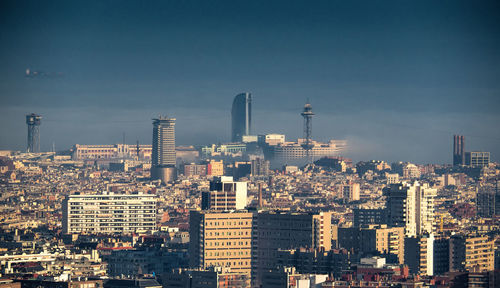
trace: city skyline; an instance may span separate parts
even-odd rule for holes
[[[451,288],[500,288],[500,18],[500,1],[440,0],[384,0],[374,1],[316,0],[219,0],[136,0],[74,1],[0,0],[0,282],[0,288],[70,287],[75,288],[202,288],[346,288],[350,287]]]
[[[231,98],[240,91],[253,91],[252,128],[256,133],[283,133],[292,140],[301,137],[299,112],[304,101],[309,97],[316,113],[314,135],[316,139],[347,139],[353,146],[348,156],[358,160],[371,159],[398,161],[449,163],[449,139],[453,134],[467,135],[468,147],[483,151],[491,151],[493,160],[498,162],[500,135],[494,124],[498,122],[500,60],[496,52],[500,46],[499,33],[498,3],[483,0],[481,4],[459,1],[422,1],[405,5],[392,1],[360,5],[338,1],[319,2],[312,4],[302,1],[265,3],[239,3],[222,2],[212,5],[196,2],[140,4],[129,0],[117,7],[110,3],[33,3],[23,6],[5,0],[2,4],[2,19],[0,56],[5,64],[0,69],[0,134],[9,136],[0,138],[0,149],[24,150],[26,136],[23,116],[32,112],[45,116],[41,128],[41,150],[64,150],[76,143],[120,143],[125,132],[127,142],[150,143],[148,119],[159,113],[172,115],[178,119],[177,140],[182,145],[229,142]],[[132,15],[124,22],[120,15]]]

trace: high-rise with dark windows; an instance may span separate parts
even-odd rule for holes
[[[460,135],[454,135],[453,152],[453,165],[465,165],[465,140],[464,136]]]
[[[251,131],[251,93],[241,93],[236,96],[233,101],[231,114],[232,120],[232,142],[241,142],[244,135],[250,135]]]
[[[175,118],[161,117],[153,120],[153,131],[152,148],[151,165],[152,163],[151,172],[151,178],[155,180],[161,179],[163,183],[175,180],[176,176],[175,166],[176,162],[175,137]]]
[[[32,114],[26,115],[26,122],[28,126],[28,131],[27,152],[31,153],[35,152],[40,152],[40,137],[39,128],[41,124],[41,116],[33,113]]]

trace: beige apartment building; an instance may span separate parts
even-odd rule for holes
[[[156,230],[156,195],[139,193],[133,194],[116,194],[112,192],[104,192],[100,194],[84,195],[76,194],[67,196],[63,202],[63,233],[86,233],[90,234],[97,233],[131,233],[151,231]]]
[[[212,176],[223,176],[224,174],[224,167],[223,160],[215,161],[217,160],[210,160],[208,164],[207,165],[207,175]]]
[[[390,254],[396,255],[400,264],[404,263],[404,227],[387,227],[387,225],[367,225],[369,226],[362,227],[360,232],[360,245],[361,251],[368,252],[373,251],[377,251],[381,253]]]
[[[276,267],[278,256],[278,249],[294,249],[300,247],[331,250],[331,212],[307,213],[274,212],[264,211],[257,212],[237,211],[204,211],[191,211],[190,218],[190,264],[192,268],[228,267],[235,273],[248,273],[252,279],[252,286],[258,287],[263,272]]]
[[[225,212],[207,211],[191,211],[190,216],[190,244],[189,249],[190,261],[190,266],[194,268],[225,267],[230,268],[233,273],[246,273],[250,276],[252,264],[252,229],[254,221],[254,213],[243,211],[229,211]]]

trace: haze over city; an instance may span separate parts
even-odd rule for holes
[[[235,1],[200,2],[196,1],[106,1],[97,3],[57,1],[2,1],[0,9],[0,115],[1,127],[0,149],[25,149],[25,130],[24,115],[33,112],[43,115],[41,150],[67,150],[75,143],[94,144],[121,143],[124,132],[128,143],[151,143],[151,119],[162,113],[177,118],[177,142],[184,145],[226,142],[230,139],[230,113],[232,97],[241,92],[251,92],[253,96],[253,132],[258,133],[282,133],[292,140],[302,136],[302,120],[299,114],[306,99],[310,99],[316,114],[313,126],[313,139],[347,139],[351,145],[346,155],[356,160],[377,159],[423,163],[449,163],[450,138],[455,134],[468,135],[468,149],[491,151],[493,161],[500,155],[499,105],[500,77],[500,24],[498,2],[482,0],[480,5],[470,1],[379,1],[375,3],[360,1]],[[27,77],[27,70],[40,72],[39,76]]]
[[[0,288],[488,288],[500,286],[500,1],[424,0],[339,1],[253,0],[101,0],[97,1],[7,0],[0,2]]]

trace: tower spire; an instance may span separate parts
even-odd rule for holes
[[[305,105],[304,106],[303,111],[301,114],[304,119],[304,133],[305,143],[302,144],[302,148],[306,150],[306,156],[308,163],[308,164],[312,163],[311,151],[309,151],[313,148],[312,139],[312,118],[315,114],[312,111],[312,106],[309,102],[308,98],[307,101]]]

